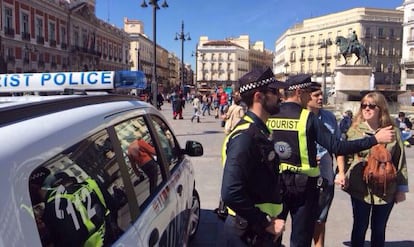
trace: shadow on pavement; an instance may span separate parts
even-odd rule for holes
[[[222,238],[221,234],[222,234],[223,225],[224,221],[220,220],[217,215],[213,210],[201,209],[201,213],[200,217],[201,221],[197,232],[193,240],[189,244],[190,247],[194,247],[221,246],[220,241]]]
[[[406,241],[402,240],[404,241],[386,241],[385,243],[385,247],[413,247],[414,245],[414,241],[404,240]],[[370,241],[365,241],[364,247],[365,246],[367,247],[371,246],[370,243]],[[346,246],[351,246],[351,243],[348,241],[342,243]]]

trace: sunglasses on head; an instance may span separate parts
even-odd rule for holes
[[[367,107],[372,110],[373,110],[378,106],[374,104],[361,104],[361,108],[363,109],[367,109],[365,108]]]

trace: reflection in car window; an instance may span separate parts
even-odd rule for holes
[[[166,154],[167,158],[167,160],[169,163],[169,168],[170,170],[174,168],[174,166],[178,163],[179,147],[171,131],[168,127],[166,123],[160,118],[156,116],[152,116],[152,118],[153,124],[156,130],[156,134],[157,134],[160,140],[164,154]]]
[[[115,126],[115,130],[120,141],[124,156],[125,162],[129,169],[130,176],[138,202],[142,210],[151,195],[155,194],[158,186],[162,182],[160,166],[157,162],[157,158],[158,156],[154,147],[154,143],[149,132],[149,130],[145,122],[143,117],[138,117],[133,119],[123,122]]]
[[[127,198],[124,191],[124,186],[113,148],[106,131],[101,131],[66,150],[33,171],[30,176],[29,187],[32,203],[33,211],[43,246],[89,246],[109,245],[118,239],[129,226],[131,221]]]

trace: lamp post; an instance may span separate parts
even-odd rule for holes
[[[195,81],[196,93],[198,93],[198,80],[197,82],[198,78],[198,57],[200,54],[197,49],[196,47],[196,51],[192,53],[192,56],[194,56],[196,60],[195,63],[196,61],[195,66]]]
[[[284,73],[285,79],[286,80],[287,80],[289,75],[287,69],[288,71],[288,67],[291,65],[287,62],[284,64],[285,70],[285,75]]]
[[[138,41],[135,49],[137,52],[137,71],[141,70],[140,69],[140,46]]]
[[[156,66],[156,45],[157,47],[156,38],[156,13],[160,8],[158,4],[158,0],[149,0],[148,3],[152,6],[153,10],[153,58],[152,79],[151,87],[152,95],[152,102],[154,106],[157,106],[158,85],[156,79],[157,75]],[[148,6],[145,0],[142,1],[141,7],[145,8],[148,7]],[[167,0],[164,0],[164,1],[161,6],[161,7],[165,8],[169,7],[166,1]]]
[[[327,87],[326,83],[327,65],[328,67],[327,58],[327,54],[328,46],[331,46],[332,44],[332,42],[329,37],[328,39],[323,40],[321,45],[320,48],[325,48],[324,58],[324,62],[323,67],[324,65],[323,80],[323,104],[327,104]]]
[[[187,41],[191,40],[190,34],[189,33],[185,34],[184,31],[184,21],[182,21],[181,30],[181,32],[176,34],[175,40],[181,40],[181,78],[180,89],[183,89],[185,80],[184,79],[184,42]]]

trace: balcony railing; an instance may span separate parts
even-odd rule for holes
[[[22,40],[30,41],[31,37],[29,32],[22,32],[21,34]]]
[[[44,37],[42,36],[37,36],[36,39],[37,44],[42,44],[43,46],[44,42]]]
[[[12,63],[16,62],[15,61],[15,57],[11,55],[8,55],[7,58],[7,62]]]
[[[13,28],[9,27],[5,27],[4,29],[5,35],[10,37],[14,37],[15,33],[15,30]]]
[[[45,66],[45,62],[41,60],[38,61],[38,66],[40,67],[44,67]]]
[[[61,48],[62,50],[66,50],[67,48],[67,44],[65,43],[61,43]]]
[[[52,47],[56,47],[56,42],[57,44],[56,40],[50,39],[49,41],[49,45]]]

